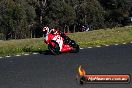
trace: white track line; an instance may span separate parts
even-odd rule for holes
[[[120,44],[115,44],[117,46]]]
[[[109,45],[104,45],[107,46],[111,46]]]
[[[2,58],[4,57],[0,57],[0,59]]]
[[[127,43],[122,43],[125,44]]]
[[[12,56],[4,56],[8,58]]]
[[[25,54],[23,55],[28,56],[30,54]]]
[[[35,55],[40,53],[33,53]]]
[[[83,49],[85,48],[81,48],[79,49]]]
[[[18,57],[22,55],[14,55]]]
[[[130,43],[132,43],[131,41]]]
[[[102,47],[100,46],[95,46],[98,47]]]
[[[94,48],[92,47],[87,47],[90,48]]]

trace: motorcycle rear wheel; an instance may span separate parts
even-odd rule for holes
[[[76,44],[75,48],[74,46],[72,52],[74,53],[78,53],[80,49],[78,44],[77,46]]]
[[[80,49],[78,44],[76,44],[76,43],[73,39],[72,41],[71,39],[70,44],[73,48],[74,49],[70,52],[74,53],[78,53]]]

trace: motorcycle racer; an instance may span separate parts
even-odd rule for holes
[[[44,37],[44,42],[48,45],[48,49],[54,54],[58,54],[64,52],[73,52],[71,51],[75,52],[78,52],[79,50],[79,45],[76,44],[74,40],[71,40],[68,36],[67,37],[65,33],[59,31],[59,29],[55,28],[50,30],[49,27],[47,27],[47,26],[43,28],[44,35],[45,39]]]
[[[46,25],[43,29],[44,34],[45,34],[49,33],[48,34],[56,35],[60,35],[63,39],[64,38],[63,42],[66,44],[68,44],[70,39],[67,35],[66,37],[66,34],[63,32],[59,32],[61,31],[57,28],[54,28],[50,30],[51,29],[47,26]],[[45,35],[45,36],[46,36],[47,35]],[[45,33],[45,32],[46,32],[46,33]]]

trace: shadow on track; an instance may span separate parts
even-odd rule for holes
[[[37,53],[41,54],[48,55],[54,55],[48,50],[44,50],[46,51],[40,51]]]
[[[40,51],[42,50],[38,51],[33,51],[33,53],[37,53],[47,55],[54,55],[48,50]]]

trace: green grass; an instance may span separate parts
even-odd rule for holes
[[[93,46],[104,45],[108,44],[107,45],[117,44],[118,42],[118,44],[126,42],[126,43],[128,42],[132,42],[132,26],[126,26],[128,27],[124,27],[109,29],[103,29],[97,30],[86,32],[70,33],[68,36],[72,39],[76,41],[77,41],[81,48],[82,47],[86,47]],[[26,52],[27,53],[43,51],[47,49],[47,44],[46,46],[43,42],[43,38],[37,38],[39,39],[35,38],[37,39],[26,39],[16,40],[2,41],[1,39],[0,44],[0,56],[9,55],[17,54],[21,54]]]
[[[47,48],[45,44],[43,44],[43,39],[41,38],[39,39],[28,39],[14,40],[4,41],[0,41],[0,56],[6,55],[21,54],[27,52],[25,53],[29,52],[28,53],[32,52],[36,52],[46,50]]]
[[[95,46],[100,45],[104,45],[108,44],[109,45],[115,44],[119,43],[118,44],[126,42],[126,43],[128,42],[132,42],[132,26],[126,26],[128,27],[124,27],[109,29],[102,29],[93,31],[85,32],[81,33],[83,32],[72,34],[69,35],[71,38],[76,40],[77,42],[78,40],[79,45],[82,47]]]

